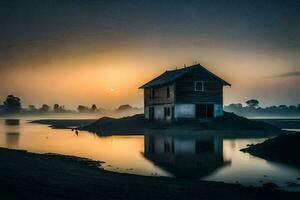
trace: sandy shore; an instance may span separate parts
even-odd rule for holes
[[[99,169],[99,163],[94,161],[72,157],[58,155],[29,153],[25,151],[12,150],[0,148],[0,199],[299,199],[300,193],[292,193],[265,188],[245,187],[241,185],[202,181],[195,182],[187,181],[181,181],[169,178],[155,177],[149,177],[116,173]]]

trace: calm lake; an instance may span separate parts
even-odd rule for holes
[[[182,137],[178,136],[162,136],[158,135],[152,136],[145,135],[135,136],[114,136],[100,137],[94,134],[82,131],[77,134],[67,129],[51,129],[45,125],[31,124],[25,119],[14,120],[0,119],[0,146],[15,149],[22,149],[38,153],[56,153],[84,157],[96,160],[104,161],[103,168],[107,170],[151,176],[163,176],[201,180],[220,181],[230,183],[234,183],[238,182],[244,185],[251,185],[260,186],[266,182],[273,182],[280,186],[281,189],[292,191],[300,191],[300,186],[288,187],[286,183],[291,182],[300,184],[300,180],[296,179],[300,177],[300,169],[291,166],[279,164],[261,159],[239,151],[248,144],[253,144],[263,142],[266,138],[254,139],[224,139],[220,137],[202,138],[201,135],[197,136]]]

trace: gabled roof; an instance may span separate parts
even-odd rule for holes
[[[191,66],[179,69],[168,71],[164,72],[164,73],[157,77],[140,87],[138,88],[140,89],[145,88],[149,88],[161,85],[167,84],[173,82],[187,73],[195,69],[201,69],[206,71],[204,72],[207,72],[218,80],[222,82],[223,85],[228,86],[226,85],[230,86],[232,85],[228,83],[216,75],[211,72],[201,65],[200,64],[196,64]]]

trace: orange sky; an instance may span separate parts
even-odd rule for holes
[[[291,97],[284,94],[289,89],[299,84],[299,77],[275,78],[270,76],[272,76],[284,73],[287,68],[293,69],[293,64],[286,59],[282,59],[274,54],[263,54],[259,52],[241,51],[237,51],[225,49],[185,48],[168,48],[166,47],[153,49],[133,48],[127,51],[98,52],[88,55],[79,55],[72,57],[66,56],[62,56],[50,62],[33,62],[23,63],[23,68],[18,70],[6,71],[7,76],[2,78],[1,95],[3,97],[8,94],[12,93],[21,97],[25,104],[35,104],[39,105],[43,103],[52,104],[57,103],[70,107],[74,107],[79,104],[88,105],[95,103],[99,106],[110,108],[114,108],[122,104],[127,103],[137,106],[142,106],[143,102],[143,92],[137,88],[147,81],[168,69],[172,69],[186,65],[192,64],[196,61],[200,62],[210,70],[214,72],[232,84],[231,88],[225,88],[224,104],[228,104],[234,102],[243,102],[249,98],[257,98],[268,104],[268,102],[277,103],[290,101]],[[271,70],[261,66],[271,66]]]
[[[24,105],[34,104],[38,106],[44,103],[51,105],[55,103],[71,108],[76,108],[78,104],[89,105],[95,104],[99,107],[114,108],[122,104],[130,104],[134,106],[143,106],[143,92],[137,88],[166,70],[199,62],[213,72],[232,84],[232,88],[225,88],[224,104],[243,102],[250,98],[256,98],[265,106],[275,104],[298,104],[300,97],[299,87],[300,83],[300,42],[299,7],[297,3],[282,1],[262,1],[228,3],[228,1],[213,2],[208,0],[187,2],[174,0],[172,4],[165,1],[139,1],[135,3],[128,1],[52,1],[42,2],[29,0],[24,3],[13,1],[1,2],[0,11],[4,15],[1,19],[0,46],[0,100],[3,101],[8,94],[20,96]]]

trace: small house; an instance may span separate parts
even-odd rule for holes
[[[153,120],[162,120],[169,121],[181,119],[205,119],[217,117],[223,115],[223,86],[231,86],[230,84],[208,70],[200,64],[196,64],[191,66],[169,71],[167,71],[140,87],[140,89],[144,89],[144,115],[146,119]]]

